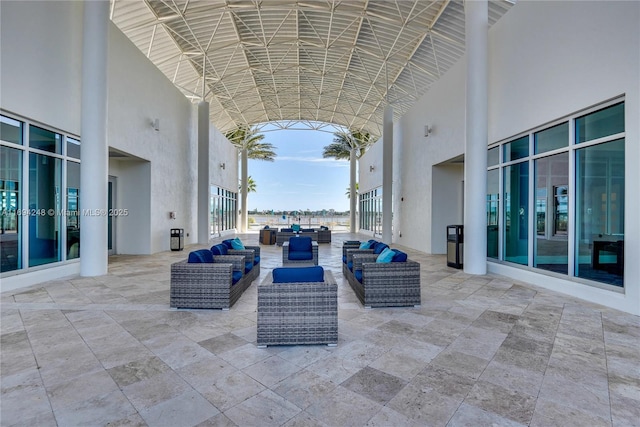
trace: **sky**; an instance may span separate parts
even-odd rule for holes
[[[323,148],[333,142],[333,133],[313,130],[279,130],[275,131],[262,132],[265,136],[262,142],[272,143],[276,153],[275,162],[248,160],[248,175],[252,177],[256,184],[256,192],[249,193],[247,204],[250,210],[260,210],[313,211],[333,209],[337,211],[349,211],[349,200],[345,194],[349,186],[349,161],[345,160],[326,159],[322,157]]]

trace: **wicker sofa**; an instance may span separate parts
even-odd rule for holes
[[[250,246],[244,245],[245,249],[232,249],[230,243],[232,239],[228,239],[219,244],[211,246],[211,250],[214,255],[240,255],[245,257],[245,274],[247,274],[252,281],[259,277],[260,271],[260,256],[261,252],[259,246]]]
[[[324,277],[323,281],[306,282],[274,283],[271,272],[258,287],[257,306],[257,343],[260,348],[269,345],[324,344],[332,346],[337,345],[338,339],[338,319],[337,284],[330,270],[324,270]],[[293,269],[301,271],[308,268],[302,267]],[[316,269],[322,267],[310,267]]]
[[[292,229],[288,228],[281,228],[276,234],[276,243],[278,246],[282,246],[284,242],[289,241],[289,238],[294,237],[299,235],[311,237],[313,241],[318,241],[318,231],[311,231],[297,232]]]
[[[228,310],[239,299],[242,294],[251,284],[253,280],[250,276],[244,274],[245,262],[245,257],[241,255],[222,255],[214,257],[213,262],[191,263],[185,260],[171,264],[170,295],[170,307],[177,308],[221,309]]]
[[[376,262],[379,255],[372,253],[367,249],[352,249],[346,249],[347,263],[343,263],[343,272],[355,294],[363,305],[367,308],[401,306],[419,306],[421,302],[420,275],[420,264],[406,258],[406,254],[400,251],[394,250],[397,254],[403,254],[403,261],[383,263]],[[352,267],[347,266],[352,261]]]

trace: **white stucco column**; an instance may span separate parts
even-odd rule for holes
[[[247,207],[248,199],[248,151],[245,147],[241,151],[241,172],[242,176],[241,179],[242,183],[241,192],[241,209],[240,226],[240,230],[242,233],[246,233],[248,229],[248,205]]]
[[[358,197],[356,186],[356,167],[357,163],[356,154],[356,148],[352,147],[350,151],[350,232],[353,233],[357,232],[357,223],[356,213]]]
[[[488,97],[487,93],[488,79],[488,0],[465,1],[465,34],[467,67],[466,72],[466,139],[464,169],[465,190],[464,195],[464,253],[463,268],[466,273],[475,274],[486,274],[486,250],[487,244],[486,211],[487,152],[488,138]]]
[[[383,242],[388,244],[392,243],[392,205],[393,168],[393,107],[387,103],[384,110],[383,121],[383,189],[383,197],[382,208],[383,212],[382,237]]]
[[[209,214],[210,208],[209,158],[209,103],[205,101],[198,102],[198,178],[197,201],[197,209],[198,243],[204,245],[208,245],[210,236]]]
[[[109,1],[84,1],[83,23],[81,137],[82,142],[81,159],[81,181],[80,206],[82,214],[80,221],[80,275],[85,276],[106,275],[108,266],[108,242],[107,238],[108,226],[108,156],[107,133],[107,70],[109,14]]]

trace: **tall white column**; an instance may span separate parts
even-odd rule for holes
[[[383,121],[383,207],[382,240],[388,244],[392,242],[392,206],[393,164],[393,107],[387,103],[384,110]]]
[[[198,179],[197,202],[197,209],[198,243],[204,245],[208,245],[210,234],[209,214],[210,206],[209,163],[209,103],[201,100],[198,104]]]
[[[242,196],[241,207],[240,230],[242,233],[246,233],[248,228],[248,205],[247,207],[248,199],[248,151],[245,147],[241,151],[241,169],[242,177],[241,198]]]
[[[108,156],[107,133],[107,67],[108,45],[109,1],[84,1],[83,23],[81,137],[82,141],[81,160],[81,182],[80,205],[82,212],[92,212],[81,216],[80,225],[80,254],[81,258],[80,271],[81,276],[95,276],[107,274],[108,265],[108,242],[107,238],[108,226]]]
[[[465,34],[467,67],[466,72],[466,138],[464,172],[465,179],[464,204],[464,253],[463,268],[466,273],[475,274],[486,274],[486,249],[487,245],[486,206],[488,126],[488,97],[487,93],[488,79],[488,0],[466,0],[465,5]]]
[[[358,197],[356,186],[356,167],[357,163],[356,154],[356,148],[352,147],[350,151],[350,232],[354,234],[357,230],[357,223],[356,212]]]

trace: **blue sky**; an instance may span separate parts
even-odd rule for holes
[[[265,136],[263,142],[273,143],[277,155],[274,162],[248,160],[248,173],[257,184],[257,193],[248,193],[248,206],[250,210],[312,210],[333,209],[346,212],[349,208],[349,200],[345,194],[349,185],[349,162],[322,158],[323,147],[333,142],[333,133],[310,130],[278,130],[263,132]]]

